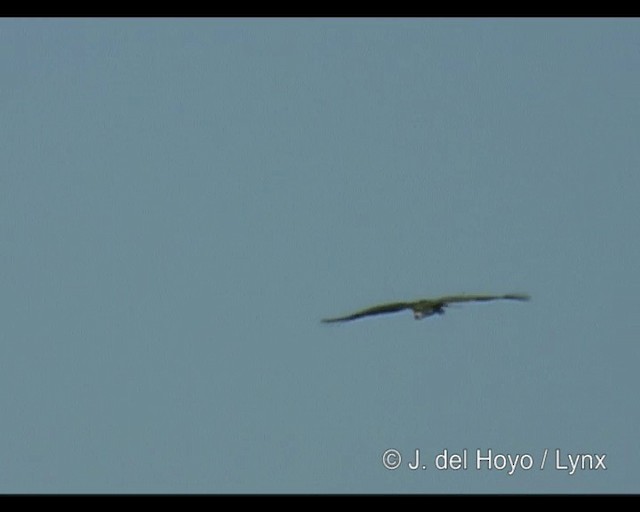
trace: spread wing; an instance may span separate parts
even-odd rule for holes
[[[325,319],[322,319],[322,322],[328,323],[348,321],[358,319],[363,317],[397,312],[402,310],[411,308],[414,303],[408,302],[395,302],[375,306],[350,314],[345,316]]]
[[[445,296],[434,300],[434,302],[445,305],[452,303],[482,301],[505,300],[513,300],[526,301],[530,299],[530,296],[526,294],[516,294],[494,295],[479,295],[463,295]]]

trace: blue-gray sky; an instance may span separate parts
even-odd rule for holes
[[[170,492],[297,493],[638,492],[640,477],[639,346],[640,36],[639,20],[235,19],[7,19],[0,21],[0,305],[0,492]],[[462,293],[529,292],[533,301],[461,305],[438,317],[415,322],[409,312],[335,326],[318,321],[380,302]],[[530,470],[502,471],[474,467],[477,449],[533,461]],[[569,471],[554,468],[568,464],[568,454],[604,455],[606,469]],[[469,454],[467,470],[437,470],[432,463],[441,451]],[[398,449],[403,465],[394,471],[383,467],[382,453]],[[407,468],[417,448],[427,469]]]

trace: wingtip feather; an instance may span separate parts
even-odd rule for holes
[[[522,293],[519,293],[515,294],[508,294],[504,296],[504,298],[518,300],[525,301],[529,301],[532,297],[528,294]]]

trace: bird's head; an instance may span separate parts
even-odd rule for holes
[[[437,314],[441,315],[445,313],[444,308],[447,304],[438,303],[434,303],[427,301],[422,303],[418,303],[413,309],[414,317],[417,320]]]

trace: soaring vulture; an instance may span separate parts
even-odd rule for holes
[[[444,308],[454,303],[471,302],[480,302],[498,300],[513,300],[526,301],[530,299],[528,294],[515,294],[495,295],[458,295],[448,296],[432,299],[425,299],[409,302],[396,302],[373,306],[344,316],[322,319],[322,322],[328,323],[349,321],[369,316],[398,312],[407,309],[411,309],[416,320],[421,319],[436,314],[445,314]]]

